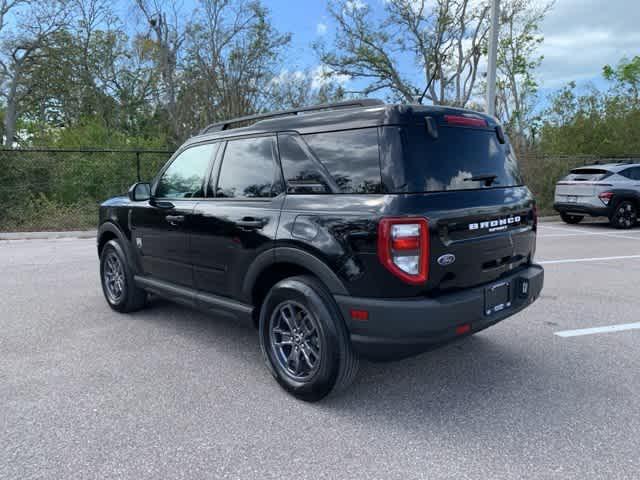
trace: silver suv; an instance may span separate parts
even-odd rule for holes
[[[636,224],[640,200],[640,164],[620,163],[587,166],[574,169],[556,184],[555,194],[554,209],[559,212],[563,221],[570,224],[579,223],[585,215],[596,216],[606,216],[614,227],[624,229],[632,228]]]

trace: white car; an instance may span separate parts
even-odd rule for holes
[[[624,163],[610,163],[612,164],[593,165],[573,169],[567,176],[557,182],[555,192],[554,209],[559,212],[563,221],[570,224],[579,223],[586,215],[595,216],[606,216],[614,227],[624,229],[632,228],[636,224],[640,203],[640,164]]]

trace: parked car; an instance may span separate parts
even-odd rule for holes
[[[373,100],[359,100],[241,118],[213,125],[184,143],[150,183],[136,183],[127,194],[101,204],[97,242],[103,291],[110,308],[129,313],[145,306],[149,292],[255,325],[267,367],[283,388],[302,400],[316,401],[333,391],[344,389],[355,377],[360,356],[387,360],[410,356],[484,329],[528,307],[539,295],[543,286],[543,268],[534,263],[537,223],[535,201],[519,175],[517,159],[495,118],[462,109],[384,104]]]
[[[636,225],[640,203],[640,165],[627,163],[611,163],[600,165],[593,165],[573,169],[570,173],[556,184],[554,205],[554,209],[559,212],[563,221],[570,224],[577,224],[587,215],[595,217],[601,216],[609,218],[610,223],[614,228],[628,229]]]

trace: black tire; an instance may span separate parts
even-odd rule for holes
[[[100,257],[100,274],[103,293],[108,304],[113,310],[123,313],[132,312],[141,309],[146,305],[147,297],[147,292],[136,286],[133,277],[133,272],[128,262],[121,245],[115,240],[110,240],[102,249]],[[121,274],[114,274],[115,264],[120,270]]]
[[[561,213],[560,216],[563,221],[568,224],[577,224],[583,220],[584,216],[578,215],[574,215],[565,213]]]
[[[340,312],[331,295],[319,281],[310,276],[297,276],[280,281],[268,293],[261,307],[259,327],[260,343],[265,363],[279,384],[287,391],[301,400],[312,402],[320,400],[330,393],[343,391],[351,384],[357,374],[359,359],[352,348],[347,330]],[[289,323],[286,318],[298,324],[299,328],[290,328],[291,334],[285,332]],[[297,353],[297,363],[295,360],[294,345],[299,345]],[[292,308],[293,315],[284,315],[288,308]],[[316,349],[319,355],[314,356]],[[297,371],[298,362],[301,366]],[[291,345],[286,344],[290,339]]]
[[[630,229],[636,225],[638,213],[636,204],[632,201],[624,200],[616,204],[610,217],[610,225],[619,229]]]

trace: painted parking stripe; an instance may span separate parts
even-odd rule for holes
[[[619,238],[637,238],[632,234],[636,233],[640,233],[638,230],[630,230],[623,233],[614,231],[600,231],[577,227],[570,228],[562,227],[545,226],[543,227],[539,227],[539,238],[549,237],[572,236],[609,236]],[[567,232],[565,233],[553,233],[555,232]],[[545,231],[545,229],[549,229],[550,231]]]
[[[635,240],[640,240],[640,236],[635,236],[611,233],[576,233],[548,234],[542,233],[538,235],[537,239],[558,238],[574,237],[589,236],[600,236],[610,238],[628,239]]]
[[[621,324],[602,327],[597,327],[581,329],[560,331],[558,332],[554,332],[555,335],[562,337],[571,337],[595,334],[616,332],[629,330],[640,329],[640,322],[636,322],[638,323]]]
[[[587,262],[608,261],[613,260],[636,259],[640,259],[640,255],[631,255],[629,256],[622,256],[602,257],[588,258],[568,259],[550,260],[546,260],[535,262],[544,265],[554,264],[577,263]]]

